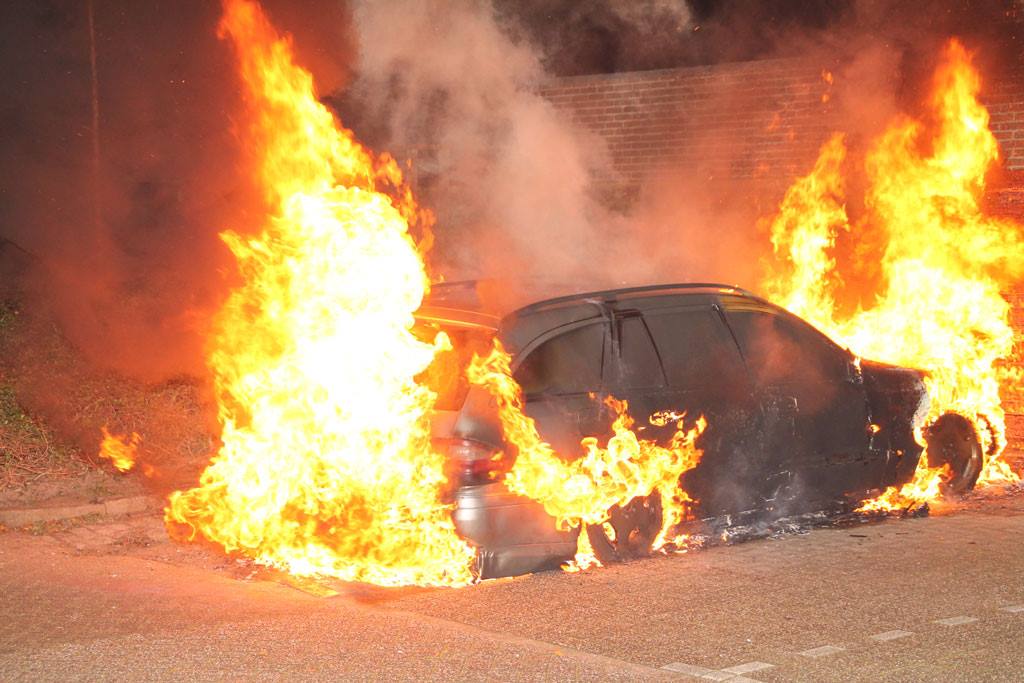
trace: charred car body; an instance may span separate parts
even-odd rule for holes
[[[803,320],[741,289],[722,285],[686,284],[612,290],[548,299],[498,318],[483,311],[466,286],[438,287],[416,317],[425,337],[442,328],[452,337],[453,350],[440,355],[431,370],[439,397],[433,434],[453,465],[455,520],[459,532],[479,547],[483,576],[513,575],[555,565],[574,556],[577,534],[560,531],[538,503],[511,494],[499,480],[510,459],[491,457],[505,447],[493,400],[484,389],[468,385],[460,371],[475,353],[486,355],[496,334],[513,357],[512,372],[524,392],[526,413],[536,421],[541,435],[565,458],[583,454],[579,443],[584,436],[609,437],[614,416],[602,399],[610,395],[627,401],[642,438],[666,441],[675,425],[642,424],[659,411],[685,412],[691,421],[703,414],[708,425],[696,444],[705,452],[698,466],[684,475],[682,485],[697,502],[697,517],[729,523],[823,509],[841,500],[853,504],[888,486],[903,484],[912,477],[923,449],[913,437],[927,415],[928,399],[921,372],[857,359]],[[949,452],[963,478],[976,477],[977,448]],[[964,441],[963,426],[946,424],[952,442]]]

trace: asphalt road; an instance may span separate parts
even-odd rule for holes
[[[1024,493],[1020,489],[974,502],[949,514],[809,532],[645,560],[578,574],[555,572],[483,583],[466,589],[393,589],[293,581],[196,547],[170,544],[155,517],[125,518],[41,535],[11,531],[0,533],[0,666],[1,680],[566,680],[899,681],[1024,680]]]

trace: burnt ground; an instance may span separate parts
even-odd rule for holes
[[[90,521],[70,527],[0,532],[0,678],[7,680],[221,679],[578,680],[889,681],[1018,680],[1024,661],[1019,645],[1024,634],[1024,556],[1019,547],[1024,528],[1024,489],[988,490],[933,516],[809,530],[670,556],[660,556],[573,575],[555,571],[454,589],[384,589],[360,585],[294,580],[208,550],[169,542],[157,515]]]

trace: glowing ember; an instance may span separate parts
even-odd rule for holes
[[[613,506],[624,506],[635,498],[659,493],[662,505],[661,527],[652,547],[657,549],[677,540],[669,534],[684,518],[688,504],[694,503],[680,486],[680,475],[698,464],[701,453],[693,444],[705,425],[702,418],[694,429],[684,432],[681,421],[667,448],[636,437],[625,402],[609,400],[617,415],[613,425],[614,434],[603,448],[593,436],[583,439],[584,456],[574,461],[563,460],[540,436],[533,420],[524,414],[521,389],[511,376],[509,355],[497,341],[491,355],[482,359],[477,356],[467,370],[470,381],[487,389],[496,399],[505,440],[516,450],[515,461],[504,482],[510,490],[540,502],[562,530],[581,525],[600,525],[607,521]],[[584,530],[580,532],[575,563],[569,568],[576,571],[598,563]]]
[[[290,40],[278,36],[258,5],[246,0],[226,0],[219,34],[233,41],[251,115],[245,139],[257,158],[269,216],[255,237],[227,231],[221,235],[237,259],[242,282],[231,294],[216,317],[208,355],[219,406],[222,446],[194,489],[173,494],[165,515],[170,526],[208,539],[230,550],[299,575],[323,575],[388,585],[412,584],[461,585],[472,580],[473,549],[456,534],[449,507],[441,502],[444,458],[431,447],[429,417],[436,396],[412,379],[427,367],[443,340],[433,345],[418,341],[409,329],[428,286],[423,260],[409,233],[409,224],[422,218],[392,158],[372,156],[318,101],[310,74],[294,64]]]
[[[978,484],[1020,480],[1000,458],[1005,445],[1004,415],[998,390],[1007,376],[997,363],[1011,355],[1013,333],[1009,321],[1010,305],[1000,293],[1024,273],[1024,248],[1020,224],[984,215],[980,206],[986,172],[998,161],[997,143],[988,126],[988,112],[977,100],[981,82],[964,47],[954,40],[949,43],[936,73],[929,105],[934,128],[909,118],[895,122],[872,145],[866,156],[865,219],[851,227],[845,209],[842,171],[846,150],[842,135],[826,142],[813,171],[790,188],[771,227],[772,243],[784,266],[764,283],[767,295],[863,356],[924,370],[931,403],[929,420],[952,410],[976,423],[987,457]],[[845,280],[831,252],[840,230],[882,236],[884,243],[875,284],[877,295],[871,306],[842,315],[833,300]],[[864,509],[894,509],[936,498],[941,492],[938,482],[948,475],[928,467],[924,456],[912,482],[898,490],[891,489]]]
[[[111,434],[105,426],[102,429],[103,438],[100,445],[99,457],[110,460],[114,467],[122,472],[128,472],[134,467],[137,456],[137,449],[141,439],[138,433],[132,433],[130,437]]]

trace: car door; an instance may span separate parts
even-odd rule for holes
[[[634,429],[641,438],[656,439],[662,435],[650,421],[649,417],[666,405],[666,383],[658,354],[640,311],[629,309],[609,309],[610,329],[609,342],[606,346],[603,377],[604,391],[600,396],[600,407],[591,429],[598,433],[610,435],[612,423],[616,415],[606,399],[611,397],[628,403],[628,411],[634,422]]]
[[[605,349],[609,342],[609,328],[607,320],[600,319],[566,325],[547,333],[520,353],[513,375],[524,392],[526,414],[535,420],[540,434],[560,454],[568,458],[574,458],[582,454],[580,440],[585,436],[599,436],[590,432],[594,427],[599,408],[597,397],[604,391],[602,379]]]
[[[761,507],[767,474],[764,444],[749,379],[738,348],[717,306],[709,303],[660,309],[645,312],[644,321],[655,345],[666,379],[666,385],[649,408],[652,414],[686,413],[685,427],[690,427],[697,418],[703,416],[708,425],[696,444],[704,451],[700,464],[684,476],[684,486],[691,496],[699,501],[701,513],[705,515],[744,512]],[[663,426],[650,428],[664,438],[675,429],[675,423],[670,421]]]
[[[847,492],[871,488],[878,479],[886,461],[871,449],[868,402],[859,370],[850,355],[804,321],[780,310],[750,308],[728,310],[727,318],[738,340],[756,389],[767,403],[793,422],[795,442],[779,456],[791,459],[792,469],[799,477],[793,492],[809,502],[835,499]]]

